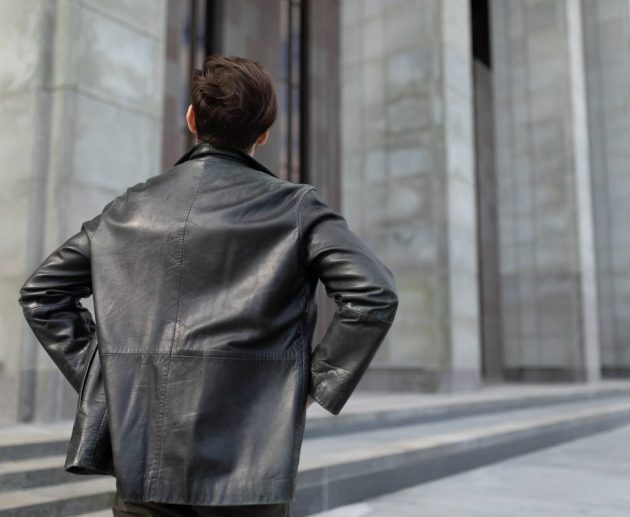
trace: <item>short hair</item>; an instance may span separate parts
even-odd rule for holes
[[[204,59],[202,69],[196,69],[192,76],[191,96],[198,141],[205,141],[218,148],[249,150],[264,131],[271,127],[277,116],[277,100],[272,77],[258,62],[240,57],[228,57],[212,54]]]

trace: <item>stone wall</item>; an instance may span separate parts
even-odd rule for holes
[[[97,214],[107,202],[131,185],[161,172],[160,165],[164,72],[165,0],[114,1],[78,0],[30,1],[0,3],[0,21],[3,37],[0,64],[0,155],[3,207],[0,218],[8,236],[2,247],[2,287],[0,298],[3,329],[0,345],[0,389],[1,393],[0,423],[21,420],[52,420],[74,417],[76,395],[36,340],[25,322],[17,302],[20,285],[48,254],[80,229],[80,224]],[[84,301],[85,306],[92,309],[91,298]]]
[[[580,3],[572,1],[511,0],[491,3],[497,174],[503,322],[503,347],[507,379],[570,380],[596,379],[599,373],[598,309],[596,284],[585,84],[583,56],[583,37]]]
[[[282,46],[281,19],[286,15],[282,0],[223,0],[221,31],[220,51],[224,54],[241,56],[259,61],[269,72],[275,81],[280,111],[285,100],[282,84]],[[280,113],[277,122],[270,131],[270,136],[268,142],[256,151],[256,158],[272,170],[279,171],[281,163],[280,159],[283,139],[281,118]]]
[[[592,177],[599,301],[601,358],[605,375],[629,376],[630,372],[630,234],[627,229],[630,218],[630,0],[583,0],[585,56],[590,144],[590,166]]]
[[[345,0],[341,2],[342,168],[342,204],[349,223],[396,274],[400,298],[397,318],[362,386],[389,389],[437,390],[476,386],[479,380],[479,334],[474,165],[473,114],[469,3],[462,0],[422,1],[368,2]]]

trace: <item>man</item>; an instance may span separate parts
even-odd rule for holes
[[[289,504],[294,495],[307,406],[314,400],[333,415],[338,415],[361,378],[393,322],[398,303],[394,275],[348,227],[345,219],[330,208],[314,187],[280,179],[253,157],[256,147],[265,144],[278,109],[271,76],[255,61],[213,55],[205,58],[203,69],[195,72],[186,122],[197,141],[168,171],[128,188],[42,262],[21,288],[19,302],[36,337],[79,394],[76,419],[64,468],[78,474],[108,474],[116,476],[115,515],[196,515],[289,515]],[[338,306],[322,341],[310,352],[317,311],[314,295],[319,280]],[[78,300],[93,295],[96,321]]]

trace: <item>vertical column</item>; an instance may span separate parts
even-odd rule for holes
[[[588,140],[580,3],[571,1],[511,0],[491,3],[491,13],[495,101],[496,155],[504,328],[504,353],[507,377],[512,379],[577,380],[595,379],[599,376],[598,323]]]
[[[350,225],[393,270],[397,278],[400,300],[397,320],[361,384],[383,389],[418,389],[439,390],[475,386],[479,381],[479,334],[474,165],[473,112],[469,10],[469,2],[462,0],[411,2],[367,2],[344,0],[341,5],[342,163],[342,206]]]
[[[342,212],[344,208],[341,204],[340,137],[340,47],[340,6],[338,0],[320,0],[316,1],[303,1],[302,5],[306,10],[306,24],[304,38],[305,44],[306,69],[305,78],[306,108],[302,114],[304,146],[301,152],[307,152],[302,158],[306,168],[305,181],[315,185],[332,207]],[[313,340],[313,346],[323,338],[336,308],[336,302],[327,296],[323,285],[320,281],[315,301],[318,306],[318,318]]]
[[[281,85],[277,90],[279,109],[277,123],[271,128],[269,141],[256,151],[256,158],[274,171],[280,170],[280,158],[284,136],[282,132],[282,112],[286,110],[286,93],[282,84],[283,66],[286,66],[288,38],[289,34],[281,34],[281,21],[287,14],[287,2],[280,0],[222,0],[222,18],[216,22],[222,24],[219,48],[220,53],[229,56],[236,55],[259,61],[270,73],[277,85]]]
[[[583,0],[584,36],[590,144],[590,163],[593,193],[597,263],[602,364],[604,375],[625,376],[630,375],[630,236],[627,231],[630,213],[630,0]]]
[[[2,292],[4,301],[11,309],[6,312],[15,315],[13,331],[5,333],[3,347],[14,350],[0,381],[19,378],[19,403],[15,414],[8,416],[19,420],[73,418],[76,406],[76,395],[26,327],[17,305],[18,288],[26,277],[54,248],[79,229],[80,222],[91,218],[111,199],[133,184],[161,172],[160,151],[163,104],[165,1],[144,0],[126,3],[104,3],[94,0],[74,1],[60,0],[56,2],[31,2],[5,3],[0,10],[2,23],[15,28],[2,47],[15,54],[15,59],[1,59],[0,74],[25,83],[21,85],[6,81],[14,92],[2,99],[3,120],[18,121],[8,129],[12,135],[1,140],[3,169],[16,171],[5,179],[20,191],[8,214],[22,222],[10,225],[15,238],[6,249],[15,256],[15,269]],[[15,345],[22,335],[19,352]],[[92,309],[91,299],[84,304]],[[29,49],[25,59],[24,46]]]
[[[446,191],[444,232],[446,239],[448,261],[441,274],[448,285],[447,327],[450,332],[448,343],[450,377],[448,381],[456,389],[475,387],[479,380],[481,366],[480,361],[479,283],[478,274],[477,234],[473,111],[474,107],[472,69],[470,1],[447,0],[440,2],[441,16],[442,102],[445,110],[442,119],[444,139],[445,161],[444,179]]]
[[[190,84],[192,76],[191,63],[191,55],[199,55],[193,49],[198,50],[200,44],[196,32],[194,38],[191,29],[191,14],[193,3],[176,0],[167,0],[165,47],[165,62],[164,107],[162,141],[162,168],[166,169],[174,164],[177,160],[195,141],[187,126],[185,116],[190,100]]]
[[[17,301],[19,295],[18,290],[26,274],[25,264],[33,265],[43,254],[41,227],[31,217],[32,206],[44,207],[45,199],[43,186],[45,181],[41,156],[45,149],[42,128],[48,127],[50,98],[45,89],[46,64],[50,57],[47,52],[52,35],[51,10],[48,2],[33,1],[0,3],[0,29],[3,35],[0,65],[0,164],[2,171],[0,178],[0,219],[4,232],[4,241],[0,249],[2,268],[0,275],[0,320],[3,331],[0,337],[0,412],[0,425],[15,422],[19,417],[20,370],[30,379],[26,386],[31,389],[36,351],[31,340],[25,339],[27,328]],[[33,399],[33,389],[21,393],[28,400]]]

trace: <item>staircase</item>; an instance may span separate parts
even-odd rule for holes
[[[464,394],[393,394],[356,392],[339,416],[332,416],[316,404],[309,408],[298,476],[298,488],[292,504],[292,517],[300,517],[358,501],[605,430],[630,423],[630,381],[605,381],[596,384],[574,385],[499,385]],[[62,470],[72,423],[42,426],[28,425],[0,428],[0,516],[110,516],[116,480],[109,476],[76,476]]]
[[[0,516],[69,516],[89,513],[95,517],[105,515],[112,517],[111,507],[115,490],[115,478],[108,476],[79,476],[68,473],[63,469],[68,441],[72,427],[71,422],[49,425],[23,425],[12,427],[0,428]]]

